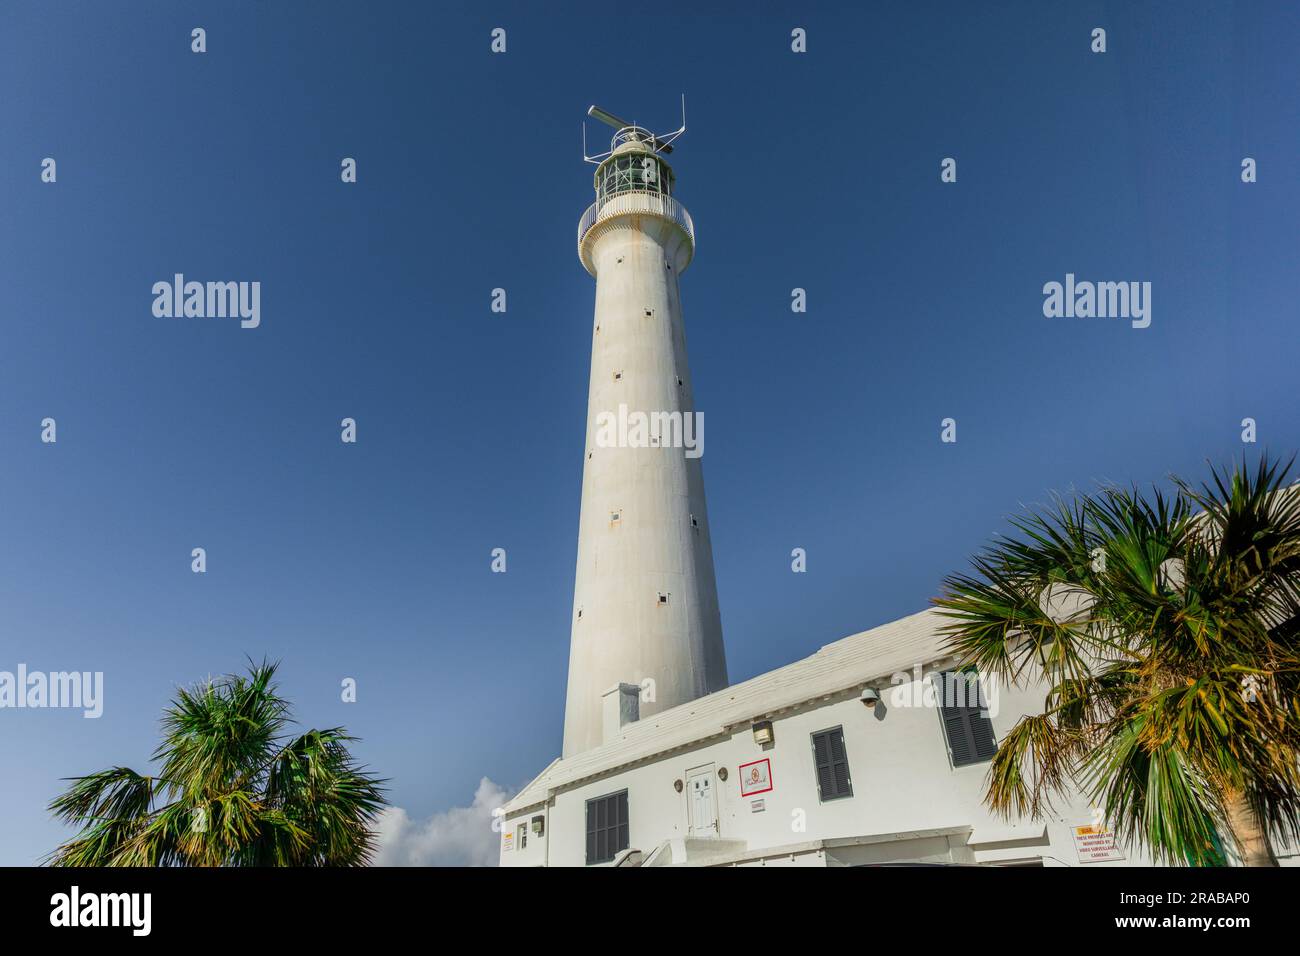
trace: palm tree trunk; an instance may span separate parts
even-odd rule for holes
[[[1279,866],[1274,854],[1265,828],[1246,794],[1238,792],[1228,795],[1225,804],[1228,825],[1234,837],[1240,852],[1243,866],[1255,867]]]

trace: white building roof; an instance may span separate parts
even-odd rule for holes
[[[936,610],[929,609],[825,645],[812,656],[627,725],[618,739],[565,759],[556,759],[504,807],[508,815],[542,804],[557,789],[727,733],[736,728],[820,698],[830,697],[946,656],[948,639],[940,629],[947,620]]]

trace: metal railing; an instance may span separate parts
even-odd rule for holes
[[[589,206],[580,219],[577,238],[579,246],[590,229],[600,222],[618,215],[629,214],[648,214],[662,217],[680,226],[690,238],[693,246],[695,239],[693,220],[684,205],[671,196],[640,190],[629,190],[610,196]]]

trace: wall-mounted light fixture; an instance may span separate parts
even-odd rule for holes
[[[870,687],[865,687],[861,694],[860,699],[864,706],[873,707],[880,702],[880,695],[876,690]]]
[[[725,767],[723,767],[718,770],[718,776],[720,780],[725,782],[728,777],[728,769]]]
[[[766,720],[757,722],[752,725],[752,730],[755,743],[764,746],[774,743],[774,733],[771,721]]]
[[[679,793],[682,792],[684,785],[682,779],[676,779],[673,784],[675,791]]]

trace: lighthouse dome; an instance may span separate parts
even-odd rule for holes
[[[616,156],[631,153],[648,153],[652,151],[648,141],[634,138],[626,140],[620,144],[613,150],[611,155]]]

